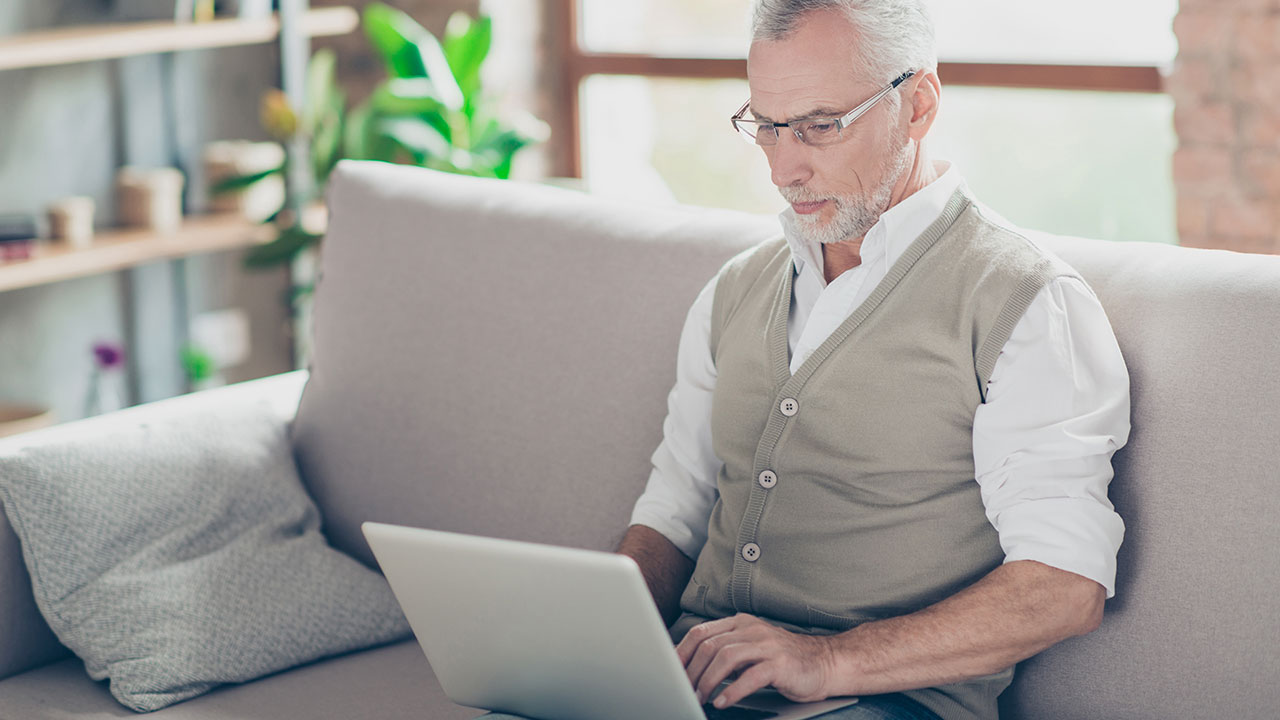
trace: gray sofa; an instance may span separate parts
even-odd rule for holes
[[[331,218],[316,306],[312,370],[165,401],[189,414],[269,395],[285,424],[296,406],[292,435],[297,463],[333,546],[371,563],[358,524],[371,520],[611,550],[647,477],[649,456],[659,440],[679,330],[694,295],[729,256],[778,232],[774,219],[698,208],[637,208],[546,187],[469,179],[406,168],[347,162],[338,169],[330,188]],[[1002,702],[1005,718],[1274,718],[1280,715],[1280,295],[1280,258],[1051,237],[1045,241],[1093,284],[1111,318],[1133,378],[1133,434],[1117,461],[1111,497],[1127,524],[1118,588],[1101,628],[1023,663]],[[403,642],[311,664],[246,684],[226,687],[153,714],[167,720],[468,718],[479,713],[447,701],[415,643]],[[132,716],[55,639],[36,610],[16,537],[0,515],[0,720],[97,719]],[[75,424],[54,429],[74,440]]]

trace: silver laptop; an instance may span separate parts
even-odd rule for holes
[[[621,555],[365,522],[362,529],[445,693],[458,704],[544,720],[703,720],[711,718],[796,720],[813,717],[857,702],[853,697],[796,705],[770,689],[757,693],[731,709],[717,710],[701,707],[635,562]]]

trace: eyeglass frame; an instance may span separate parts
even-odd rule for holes
[[[743,136],[746,141],[759,146],[776,145],[779,134],[777,128],[789,127],[800,142],[811,147],[822,147],[822,145],[812,144],[806,140],[795,124],[826,120],[833,121],[837,128],[837,139],[828,144],[838,142],[843,130],[875,106],[878,102],[908,79],[917,74],[917,70],[910,70],[897,77],[869,99],[842,116],[836,117],[813,117],[783,122],[745,120],[745,114],[751,103],[750,97],[744,104],[730,119],[735,132]],[[759,129],[763,127],[773,127],[774,142],[769,144],[758,142]],[[744,122],[757,127],[757,134],[753,135],[738,123]]]

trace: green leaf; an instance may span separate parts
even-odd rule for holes
[[[527,114],[517,115],[514,123],[504,125],[493,118],[484,121],[472,150],[474,154],[483,159],[483,164],[491,169],[493,176],[502,179],[509,179],[514,156],[522,149],[534,143],[545,141],[550,131],[546,125]]]
[[[440,97],[434,82],[428,78],[390,79],[380,85],[374,92],[372,96],[373,105],[379,112],[398,115],[418,114],[424,112],[440,112],[448,110]]]
[[[193,344],[186,344],[180,350],[180,363],[189,381],[193,383],[197,383],[212,377],[216,369],[214,359],[208,352]]]
[[[514,156],[506,156],[494,169],[494,175],[499,179],[505,180],[510,178],[510,175]]]
[[[495,158],[490,164],[496,166],[506,161],[510,161],[516,153],[531,143],[530,139],[513,130],[507,130],[478,145],[473,151],[477,154],[490,154]]]
[[[440,101],[452,110],[461,110],[465,100],[438,40],[428,31],[404,12],[380,3],[372,3],[365,8],[364,19],[366,33],[387,64],[389,72],[393,77],[404,78],[427,77],[435,83]]]
[[[265,224],[274,222],[287,207],[287,202],[281,204],[272,214],[262,221],[264,225]]]
[[[283,172],[285,166],[281,166],[267,170],[242,176],[229,177],[213,185],[210,192],[216,195],[243,190],[272,175]]]
[[[302,283],[291,287],[287,294],[287,302],[291,307],[295,306],[298,302],[307,298],[314,294],[315,288],[315,283]]]
[[[306,104],[302,119],[304,131],[309,134],[314,133],[322,118],[333,106],[333,96],[336,91],[336,55],[333,50],[326,48],[318,51],[312,56],[307,69],[306,92]]]
[[[472,154],[472,174],[483,177],[501,179],[508,179],[510,173],[511,163],[509,156],[503,156],[492,151]]]
[[[505,179],[509,178],[513,155],[501,153],[492,149],[472,153],[472,166],[478,173],[482,173],[484,176]]]
[[[465,12],[460,11],[453,14],[448,23],[442,44],[443,50],[468,106],[474,107],[480,87],[480,69],[491,48],[492,38],[492,22],[490,17],[484,16],[476,20],[471,19]]]
[[[394,77],[420,77],[425,75],[425,69],[422,65],[420,56],[412,49],[412,42],[406,35],[406,25],[410,26],[407,31],[413,33],[411,25],[417,25],[400,11],[378,2],[374,2],[366,6],[363,16],[363,24],[368,38],[387,64],[389,73]]]
[[[372,148],[372,134],[373,110],[370,100],[365,100],[348,114],[343,133],[343,145],[346,157],[359,160],[373,159]]]
[[[509,142],[504,136],[513,133],[523,139],[522,147],[530,144],[544,142],[550,138],[550,126],[527,112],[519,111],[505,115],[502,122],[491,115],[483,119],[478,115],[473,125],[482,129],[476,134],[475,148],[481,148]]]
[[[312,137],[311,150],[313,172],[319,188],[323,186],[333,168],[341,157],[343,134],[343,125],[341,115],[329,114],[318,125]]]
[[[449,141],[454,141],[450,118],[451,113],[439,99],[434,83],[428,78],[415,78],[413,79],[394,79],[385,82],[377,88],[371,97],[371,102],[376,113],[385,116],[415,116],[430,123],[434,127]]]
[[[290,262],[302,251],[318,243],[322,236],[307,232],[296,224],[282,230],[275,240],[253,248],[247,253],[244,262],[248,268],[267,268]]]
[[[347,110],[347,99],[345,91],[335,85],[330,94],[330,104],[329,112],[338,117],[340,120],[344,118]]]
[[[436,38],[424,30],[423,35],[415,41],[428,77],[435,83],[442,102],[450,109],[457,111],[462,109],[465,103],[465,98]]]
[[[430,158],[449,158],[452,152],[451,146],[447,138],[429,122],[416,118],[394,118],[377,121],[377,133],[391,140],[415,157],[420,163]]]
[[[315,187],[321,192],[333,168],[343,156],[346,119],[346,98],[344,90],[334,86],[327,94],[327,106],[318,115],[311,133],[310,152]]]

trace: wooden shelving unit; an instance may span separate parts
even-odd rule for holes
[[[146,22],[106,24],[59,28],[0,38],[0,70],[41,67],[176,51],[260,44],[274,41],[280,34],[279,17],[257,20],[219,19],[202,23]],[[358,26],[359,17],[354,9],[347,7],[310,9],[302,18],[301,32],[312,37],[339,35],[352,31]]]
[[[55,28],[0,37],[0,71],[53,66],[169,52],[262,44],[279,40],[282,26],[279,14],[258,20],[220,19],[200,23],[146,22],[102,24]],[[157,260],[175,259],[201,253],[245,247],[270,240],[270,230],[233,215],[188,216],[179,232],[165,237],[148,231],[126,230],[100,233],[91,248],[73,249],[57,244],[42,246],[30,260],[0,262],[0,292],[126,269]],[[308,10],[297,15],[295,34],[311,37],[343,35],[359,27],[359,14],[351,7],[331,7]]]
[[[188,216],[180,230],[170,235],[161,235],[145,230],[124,230],[99,233],[90,247],[83,249],[72,249],[64,245],[57,244],[42,246],[31,259],[0,262],[0,292],[125,269],[154,261],[179,258],[195,254],[247,247],[269,241],[272,236],[270,227],[256,224],[236,214]]]
[[[309,38],[347,34],[359,27],[360,15],[351,7],[308,8],[309,0],[278,0],[279,13],[259,20],[217,19],[206,22],[179,23],[164,21],[112,23],[49,28],[0,37],[0,71],[58,66],[157,54],[172,68],[173,52],[278,43],[279,86],[295,107],[304,104]],[[100,233],[90,247],[75,250],[60,244],[43,244],[29,260],[0,262],[0,292],[49,284],[70,279],[122,271],[120,277],[125,289],[122,312],[136,321],[142,307],[151,302],[172,302],[176,305],[173,349],[187,334],[187,289],[181,259],[193,255],[248,247],[271,240],[275,229],[253,223],[237,215],[188,216],[178,231],[165,235],[139,230],[119,230]],[[157,399],[175,391],[171,379],[143,387],[137,374],[146,362],[157,366],[173,361],[163,342],[146,344],[138,342],[140,331],[126,325],[126,341],[131,359],[130,403]],[[168,260],[172,297],[158,299],[153,284],[143,283],[147,298],[133,292],[137,267]],[[291,157],[306,158],[306,140],[296,138],[286,149]],[[297,177],[285,179],[292,190],[299,186]]]

